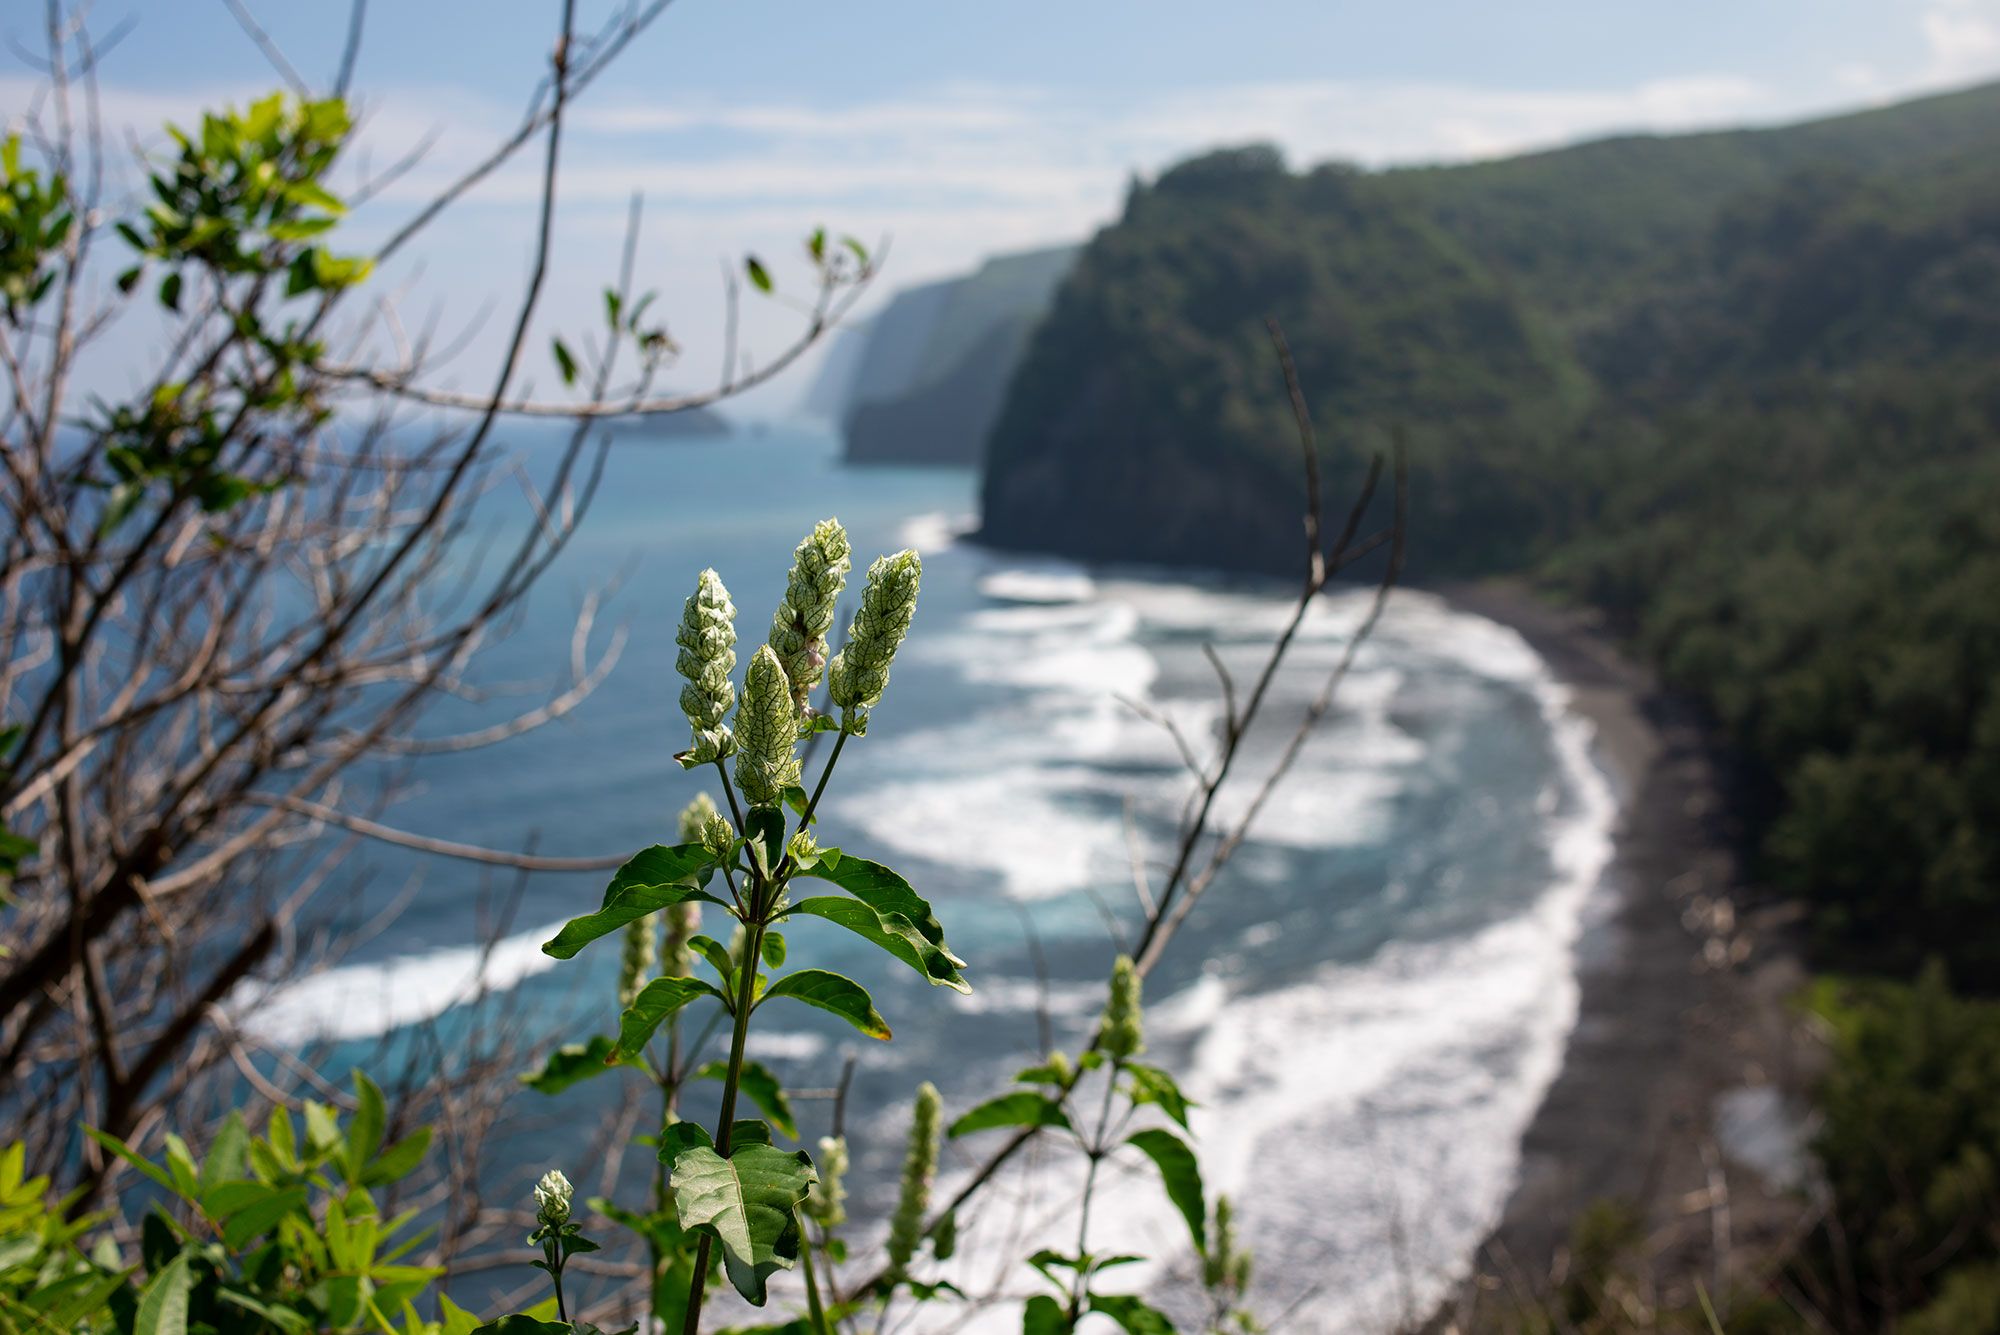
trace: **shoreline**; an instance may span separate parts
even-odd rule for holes
[[[1530,1302],[1559,1285],[1568,1268],[1568,1242],[1577,1219],[1598,1202],[1622,1201],[1636,1213],[1643,1263],[1664,1297],[1690,1291],[1697,1275],[1712,1289],[1787,1243],[1803,1210],[1805,1095],[1817,1070],[1816,1049],[1788,1002],[1804,979],[1793,905],[1758,901],[1736,856],[1741,837],[1729,818],[1728,777],[1695,710],[1661,690],[1650,671],[1626,658],[1590,614],[1558,606],[1514,580],[1437,588],[1452,605],[1510,627],[1524,637],[1570,693],[1569,708],[1594,726],[1593,757],[1608,773],[1619,802],[1614,852],[1577,941],[1578,1014],[1558,1073],[1523,1136],[1516,1182],[1455,1307],[1468,1319],[1483,1297]]]

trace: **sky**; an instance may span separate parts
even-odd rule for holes
[[[635,190],[645,199],[639,273],[686,352],[675,385],[710,384],[720,367],[722,267],[753,251],[770,264],[780,295],[747,302],[744,347],[761,360],[784,346],[800,322],[786,300],[805,288],[801,239],[816,226],[892,242],[886,271],[859,315],[900,287],[970,269],[986,254],[1084,238],[1115,216],[1128,179],[1219,143],[1276,142],[1296,166],[1338,157],[1373,165],[1488,157],[1613,133],[1773,123],[2000,78],[2000,0],[1514,0],[1235,0],[1227,5],[1174,0],[846,0],[676,0],[576,107],[568,140],[552,282],[526,365],[538,395],[558,395],[547,339],[593,328]],[[364,123],[343,179],[350,186],[430,138],[427,157],[352,215],[350,248],[381,237],[512,128],[546,63],[561,11],[556,0],[373,0],[355,83]],[[373,281],[405,327],[460,346],[436,384],[483,387],[531,257],[538,161],[525,154],[493,177]],[[89,21],[99,35],[131,25],[102,63],[105,119],[157,150],[160,122],[276,87],[280,77],[222,0],[96,0]],[[243,0],[308,85],[331,84],[348,15],[338,0]],[[0,118],[14,125],[38,103],[41,4],[15,0],[0,11]],[[84,377],[99,392],[141,382],[156,327],[125,321]],[[783,416],[811,379],[812,362],[738,404],[747,416]],[[579,30],[592,31],[617,10],[603,0],[578,0]]]

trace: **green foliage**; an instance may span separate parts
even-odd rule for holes
[[[42,300],[55,281],[58,271],[54,262],[70,236],[75,217],[69,203],[67,180],[59,173],[45,174],[23,163],[21,139],[17,132],[0,141],[0,301],[10,322],[19,326],[26,311]]]
[[[1815,1004],[1834,1030],[1834,1060],[1821,1091],[1822,1127],[1816,1147],[1824,1163],[1835,1217],[1813,1262],[1821,1287],[1831,1293],[1853,1293],[1865,1304],[1856,1324],[1976,1334],[2000,1330],[2000,1191],[2000,1113],[1992,1094],[2000,1085],[2000,1003],[1955,997],[1935,964],[1912,985],[1872,982],[1830,983],[1819,988]]]

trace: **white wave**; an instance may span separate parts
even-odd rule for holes
[[[911,517],[902,524],[898,532],[898,540],[906,547],[915,548],[920,554],[929,555],[955,545],[964,537],[978,528],[978,516],[966,513],[932,512]]]
[[[1592,730],[1518,634],[1431,602],[1397,628],[1424,648],[1481,675],[1521,682],[1533,692],[1551,733],[1561,775],[1542,835],[1554,875],[1531,910],[1460,939],[1389,945],[1361,965],[1333,966],[1274,990],[1250,991],[1222,965],[1148,1011],[1151,1030],[1193,1044],[1182,1083],[1201,1104],[1194,1123],[1209,1195],[1231,1194],[1259,1260],[1259,1297],[1270,1315],[1314,1289],[1289,1317],[1288,1330],[1362,1332],[1401,1329],[1430,1310],[1468,1270],[1476,1247],[1497,1222],[1520,1168],[1520,1139],[1560,1066],[1577,1014],[1576,947],[1611,858],[1617,807],[1611,784],[1592,759]],[[1149,1173],[1109,1175],[1096,1208],[1098,1218],[1117,1221],[1117,1246],[1165,1259],[1122,1272],[1126,1288],[1143,1291],[1186,1262],[1186,1232]],[[971,1284],[997,1277],[1024,1246],[1073,1244],[1075,1182],[1060,1171],[1015,1186],[1017,1225],[1005,1241],[972,1234],[957,1271]],[[1011,1330],[1020,1318],[1004,1305],[967,1329]]]
[[[1033,604],[1056,604],[1080,602],[1091,598],[1097,590],[1096,581],[1079,567],[1052,562],[1033,565],[1014,565],[985,575],[977,582],[980,593],[993,600]]]
[[[451,947],[377,961],[340,964],[269,991],[240,988],[227,1004],[238,1023],[267,1041],[296,1045],[317,1041],[367,1038],[434,1019],[483,991],[505,991],[559,963],[539,948],[562,926],[557,922],[505,938],[487,954],[478,946]]]

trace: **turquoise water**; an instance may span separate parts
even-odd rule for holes
[[[792,960],[848,971],[868,984],[897,1038],[875,1045],[814,1010],[762,1011],[751,1051],[799,1088],[832,1085],[849,1053],[857,1060],[849,1118],[861,1215],[891,1193],[911,1089],[927,1077],[961,1110],[1039,1055],[1043,1022],[1071,1049],[1089,1034],[1111,957],[1136,916],[1125,815],[1154,861],[1164,859],[1186,784],[1166,735],[1119,702],[1120,695],[1172,711],[1196,740],[1215,726],[1218,693],[1200,646],[1211,641],[1243,680],[1288,608],[1284,587],[1093,570],[990,553],[954,539],[977,506],[970,472],[844,469],[824,433],[779,430],[725,440],[621,442],[584,532],[543,582],[523,622],[478,663],[482,682],[533,686],[514,703],[536,706],[566,677],[571,619],[589,591],[617,582],[592,642],[593,655],[624,627],[624,654],[602,689],[567,718],[492,750],[422,760],[384,820],[429,835],[551,854],[620,853],[673,838],[673,815],[710,776],[684,775],[670,757],[687,742],[675,702],[673,626],[700,567],[714,565],[732,589],[744,641],[760,642],[794,544],[816,518],[838,515],[865,560],[914,543],[926,559],[920,615],[868,737],[848,747],[822,812],[821,840],[896,865],[935,905],[976,989],[968,999],[935,989],[825,923],[791,931]],[[1521,1132],[1555,1070],[1575,1011],[1573,942],[1607,854],[1612,803],[1557,685],[1514,633],[1415,593],[1401,595],[1297,769],[1147,986],[1153,1058],[1185,1073],[1210,1186],[1241,1196],[1273,1312],[1300,1300],[1294,1327],[1363,1330],[1398,1316],[1390,1237],[1421,1217],[1410,1261],[1421,1294],[1461,1267],[1506,1198]],[[443,1014],[447,1035],[473,1032],[463,1006],[500,907],[514,905],[485,967],[491,1015],[504,1010],[554,1038],[577,1039],[615,1025],[615,941],[556,968],[536,948],[555,923],[596,906],[605,875],[512,877],[372,847],[345,911],[361,922],[407,895],[400,917],[335,967],[260,1003],[251,1022],[285,1039],[331,1038],[361,1056],[380,1033]],[[1064,1226],[1076,1176],[1048,1163],[1003,1185],[955,1264],[968,1291],[1018,1284],[1019,1241]],[[1366,597],[1343,592],[1314,610],[1244,766],[1254,776],[1342,650]],[[521,1190],[545,1168],[534,1127],[551,1114],[591,1117],[615,1096],[615,1074],[538,1105],[524,1093],[486,1146],[493,1195]],[[1116,1176],[1108,1209],[1124,1248],[1167,1258],[1133,1280],[1165,1288],[1187,1265],[1185,1233],[1145,1178]],[[423,722],[427,736],[481,726],[505,715],[507,700],[449,701]],[[549,437],[521,437],[530,472],[549,456]],[[826,1104],[801,1106],[809,1141],[825,1131]],[[948,1152],[946,1178],[977,1163],[977,1146]]]

